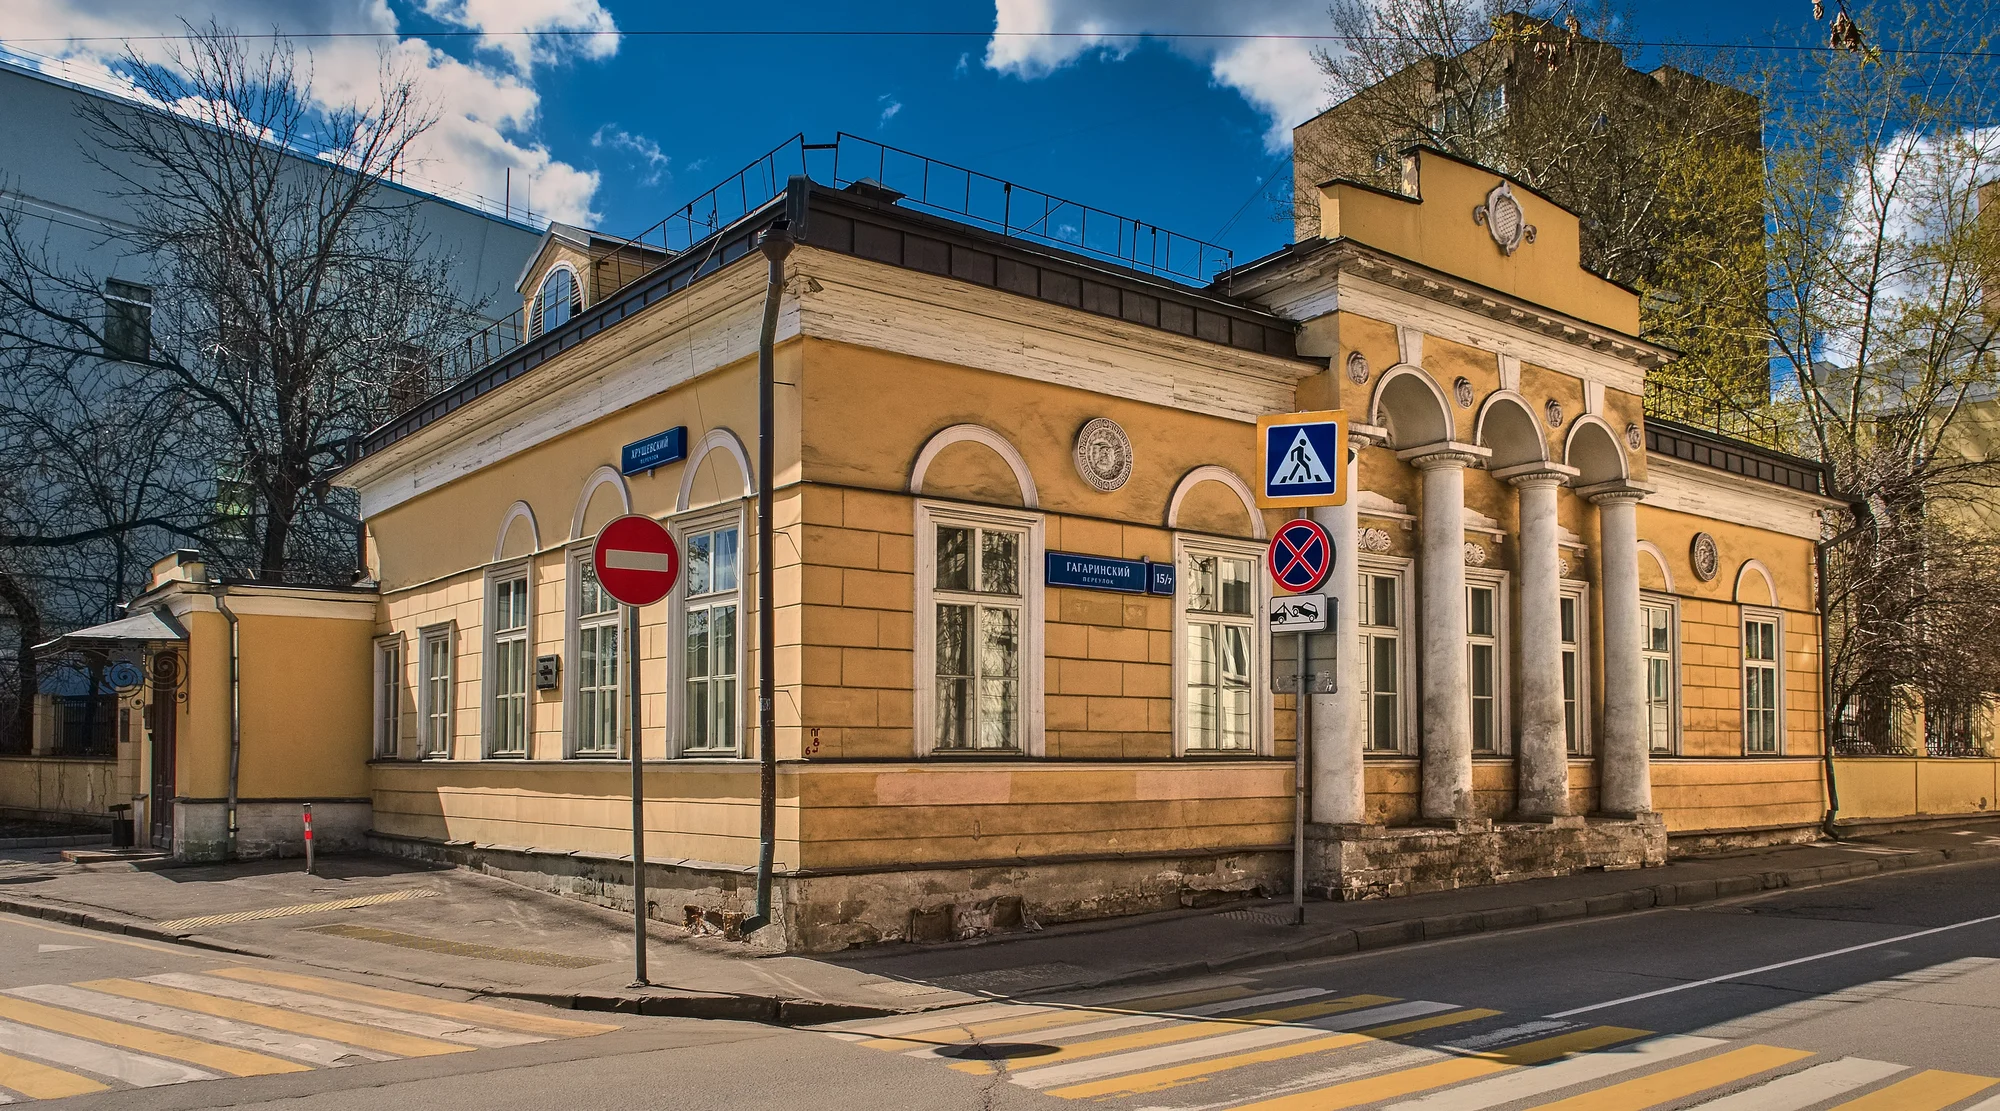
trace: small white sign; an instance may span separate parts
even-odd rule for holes
[[[1330,605],[1328,596],[1322,593],[1275,596],[1270,601],[1270,627],[1273,634],[1323,632],[1329,629]]]

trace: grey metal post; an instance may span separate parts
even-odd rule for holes
[[[631,764],[632,784],[632,884],[634,907],[635,978],[633,986],[647,986],[647,903],[645,870],[646,866],[643,811],[644,791],[642,749],[639,725],[641,701],[639,679],[639,623],[638,606],[625,605],[625,657],[627,684],[626,732]]]
[[[312,825],[312,806],[311,802],[304,802],[303,807],[303,814],[305,863],[305,870],[307,874],[314,874],[314,843]]]
[[[1295,802],[1293,880],[1294,925],[1305,924],[1304,888],[1305,884],[1305,845],[1308,769],[1307,761],[1310,712],[1308,642],[1309,633],[1301,632],[1297,635],[1297,674],[1295,700]]]

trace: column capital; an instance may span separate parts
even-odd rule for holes
[[[1387,444],[1389,437],[1388,430],[1384,427],[1358,423],[1350,423],[1347,430],[1347,437],[1350,448],[1357,451],[1368,446]]]
[[[1577,493],[1599,506],[1624,502],[1638,502],[1658,488],[1654,485],[1627,479],[1622,479],[1579,487]]]
[[[1411,463],[1419,469],[1426,471],[1444,467],[1466,467],[1479,465],[1491,456],[1491,450],[1471,444],[1447,440],[1397,451],[1398,459]]]
[[[1559,486],[1575,480],[1581,473],[1575,468],[1550,461],[1542,460],[1493,470],[1494,476],[1517,487]]]

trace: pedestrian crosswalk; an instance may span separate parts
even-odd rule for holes
[[[1081,1002],[997,1001],[923,1015],[828,1025],[821,1032],[861,1047],[938,1061],[952,1070],[995,1078],[1065,1100],[1122,1101],[1142,1111],[1332,1111],[1349,1108],[1425,1111],[1639,1111],[1667,1107],[1727,1111],[2000,1111],[2000,1079],[1822,1053],[1742,1039],[1671,1033],[1548,1018],[1512,1018],[1494,1009],[1449,1002],[1220,979],[1138,997],[1099,996]]]
[[[266,968],[237,965],[203,971],[32,985],[0,990],[0,1104],[230,1077],[266,1076],[413,1057],[444,1055],[606,1033],[618,1027],[453,1001]]]

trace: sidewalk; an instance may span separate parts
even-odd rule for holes
[[[296,859],[207,866],[138,869],[123,863],[69,864],[54,849],[0,852],[0,911],[237,954],[276,959],[569,1008],[800,1024],[869,1017],[955,1005],[971,998],[958,992],[876,976],[801,957],[755,955],[728,943],[689,940],[675,927],[652,922],[648,956],[650,989],[632,989],[632,918],[620,913],[465,871],[381,857],[323,857],[314,876]]]
[[[932,946],[889,944],[823,958],[851,969],[971,992],[1025,996],[1183,978],[1540,923],[1725,899],[1771,889],[1805,887],[1903,869],[2000,857],[1999,818],[1923,831],[1713,855],[1642,870],[1588,873],[1392,899],[1352,902],[1306,901],[1307,924],[1295,927],[1289,898],[1250,901],[1203,911],[1187,911],[1054,927],[1039,933]]]
[[[297,860],[146,870],[120,863],[66,864],[53,848],[0,852],[0,910],[79,926],[563,1007],[799,1024],[935,1009],[993,994],[1019,996],[1188,977],[1545,922],[1723,899],[1776,888],[1810,886],[1907,868],[2000,858],[2000,818],[1913,833],[1723,854],[1640,871],[1602,872],[1385,900],[1348,903],[1308,901],[1306,926],[1292,926],[1288,900],[1258,900],[1218,908],[1082,923],[941,946],[891,944],[818,958],[760,955],[654,922],[648,956],[653,988],[633,990],[630,917],[470,872],[378,857],[326,857],[311,877]]]

